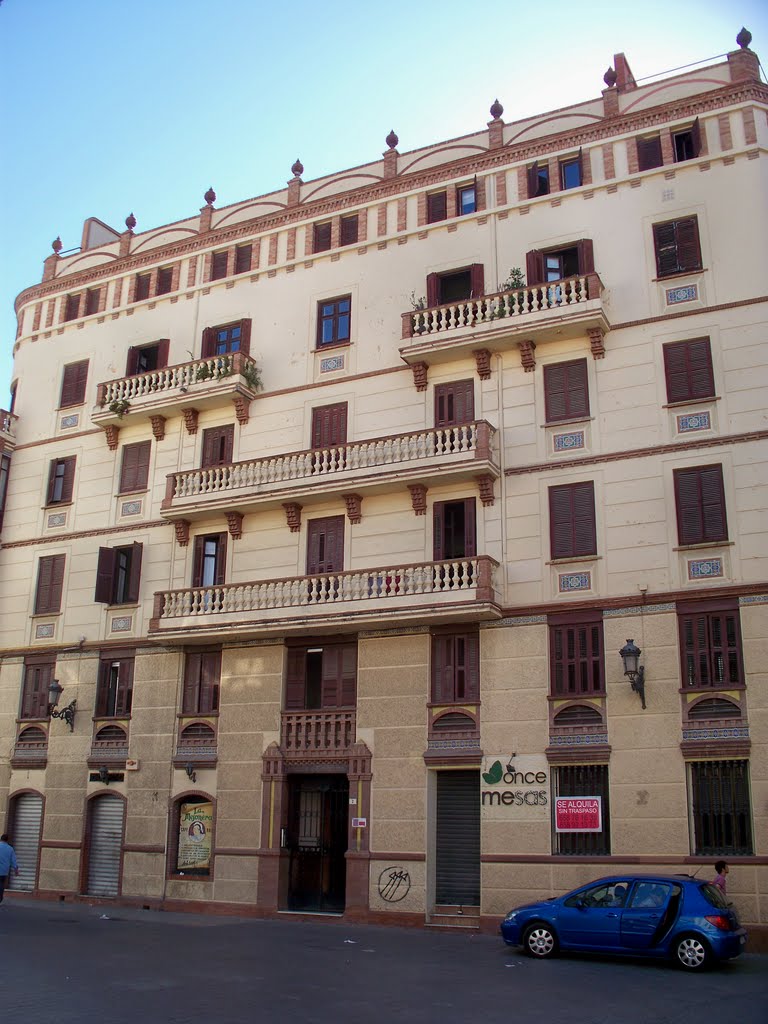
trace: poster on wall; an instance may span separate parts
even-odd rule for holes
[[[555,801],[555,826],[557,832],[602,832],[602,798],[598,796],[581,796],[579,797],[558,797]]]
[[[179,832],[177,863],[177,871],[182,872],[193,871],[201,873],[208,871],[210,867],[213,835],[213,809],[211,801],[200,803],[183,803],[180,807]]]

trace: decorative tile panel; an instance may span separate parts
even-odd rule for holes
[[[585,447],[585,434],[583,430],[560,434],[554,434],[553,439],[553,448],[555,452],[565,452],[573,450],[582,449]]]
[[[608,735],[606,731],[605,733],[579,734],[560,735],[556,734],[550,736],[550,746],[573,746],[604,745],[608,743]]]
[[[342,354],[337,356],[322,359],[320,363],[320,372],[325,373],[344,369],[345,365],[345,358]]]
[[[683,729],[683,740],[710,740],[733,739],[749,739],[749,728],[745,726],[735,726],[733,727],[720,727]]]
[[[578,573],[568,573],[558,574],[558,588],[560,593],[568,593],[576,591],[591,590],[591,572],[580,572]]]
[[[36,624],[35,631],[35,639],[44,639],[53,638],[55,634],[55,624],[53,623]]]
[[[111,624],[111,632],[119,632],[130,631],[132,628],[132,616],[120,616],[112,619]]]
[[[133,516],[141,513],[142,509],[142,500],[132,500],[130,501],[126,501],[121,504],[120,513],[121,516]]]
[[[717,577],[721,577],[724,575],[722,558],[707,558],[707,559],[688,560],[688,579],[692,580],[707,579]]]
[[[709,411],[704,411],[693,414],[687,414],[676,416],[678,433],[683,433],[711,429],[711,419]]]
[[[49,515],[47,519],[47,527],[50,528],[62,527],[66,525],[67,517],[66,513],[54,513]]]
[[[76,427],[79,425],[80,414],[67,414],[69,415],[62,416],[60,422],[60,428],[64,429]]]
[[[695,300],[699,297],[697,284],[691,284],[691,285],[668,289],[666,289],[666,305],[672,305]]]

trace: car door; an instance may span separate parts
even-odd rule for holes
[[[557,922],[558,935],[562,948],[608,950],[618,948],[621,940],[621,918],[624,902],[631,883],[624,879],[614,879],[582,890],[564,900]]]
[[[681,888],[669,882],[658,882],[642,880],[635,883],[627,905],[622,914],[621,923],[621,944],[625,949],[651,949],[667,931],[671,918],[679,902]]]

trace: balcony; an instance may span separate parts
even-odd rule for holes
[[[361,628],[377,628],[408,623],[442,623],[476,621],[501,617],[500,598],[496,585],[497,562],[486,555],[466,559],[371,568],[345,572],[156,592],[149,632],[158,635],[215,635],[225,630],[227,635],[280,636],[313,632],[353,632]]]
[[[5,450],[11,450],[15,448],[16,441],[15,430],[16,422],[18,417],[14,414],[5,410],[0,410],[0,451]]]
[[[588,335],[592,332],[606,333],[610,327],[606,314],[602,282],[597,274],[590,273],[531,287],[496,293],[402,314],[402,337],[401,356],[408,363],[438,363],[481,350],[492,352],[507,350],[519,342],[534,342]]]
[[[183,413],[190,433],[197,430],[197,411],[234,404],[239,422],[248,422],[248,407],[261,385],[258,368],[254,360],[242,352],[229,355],[217,355],[98,384],[97,405],[91,413],[92,423],[106,428],[118,426],[126,419],[164,417]]]
[[[339,752],[347,751],[354,743],[356,738],[355,711],[351,710],[282,712],[281,747],[285,753],[296,754]]]
[[[192,519],[220,510],[244,513],[255,507],[277,507],[287,499],[305,502],[315,494],[323,499],[352,489],[359,494],[417,481],[426,486],[439,481],[473,481],[475,477],[498,478],[499,468],[494,454],[495,428],[484,421],[353,442],[329,448],[309,450],[226,465],[169,474],[161,512],[164,517]]]

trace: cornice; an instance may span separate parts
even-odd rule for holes
[[[247,220],[223,229],[213,228],[189,241],[172,243],[140,255],[129,255],[105,264],[32,286],[19,293],[15,302],[16,313],[24,304],[64,291],[72,291],[90,281],[119,276],[151,264],[164,263],[211,248],[217,248],[247,236],[260,235],[355,207],[372,205],[383,200],[432,186],[455,177],[472,176],[482,171],[493,171],[504,165],[512,165],[567,148],[574,148],[678,119],[752,100],[768,103],[768,87],[756,82],[731,84],[693,97],[684,97],[629,114],[621,114],[591,124],[520,143],[511,142],[478,156],[461,157],[422,172],[410,172],[341,194]],[[152,231],[159,231],[174,225],[160,225]]]

